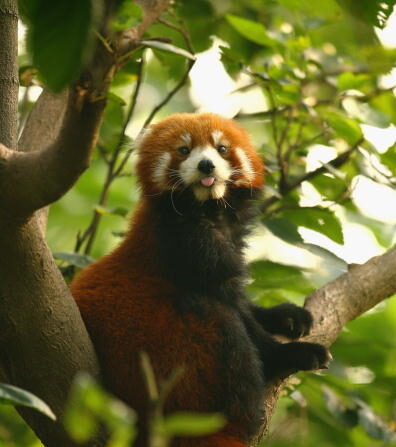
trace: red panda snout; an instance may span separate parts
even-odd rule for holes
[[[233,173],[233,168],[229,161],[222,157],[214,147],[210,145],[193,148],[184,161],[180,162],[179,173],[180,177],[184,184],[190,186],[197,200],[204,201],[211,198],[220,199],[225,195],[227,187],[227,182],[229,182]]]

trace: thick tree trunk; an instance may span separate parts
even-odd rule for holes
[[[19,225],[0,225],[0,243],[2,255],[0,259],[0,328],[0,360],[9,382],[32,392],[49,404],[57,416],[61,416],[64,404],[66,402],[69,388],[76,373],[82,369],[95,376],[99,374],[94,351],[75,303],[37,227],[37,220],[33,218],[27,222]],[[51,421],[32,411],[23,410],[23,415],[39,437],[47,446],[70,446],[70,442],[64,435],[60,424]]]

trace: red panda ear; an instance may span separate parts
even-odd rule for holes
[[[135,150],[139,150],[147,136],[152,133],[153,127],[151,126],[149,126],[142,129],[137,136],[134,141],[134,146]]]

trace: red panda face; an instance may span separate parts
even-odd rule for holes
[[[140,182],[146,195],[158,194],[164,191],[173,191],[191,188],[197,200],[220,199],[224,197],[229,189],[238,187],[255,188],[261,187],[263,182],[263,164],[250,142],[249,134],[233,120],[210,114],[186,114],[172,115],[160,122],[147,128],[137,142],[138,156],[137,170]]]

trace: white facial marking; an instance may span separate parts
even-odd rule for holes
[[[152,178],[153,182],[162,187],[167,186],[167,172],[171,158],[170,153],[166,152],[158,157],[153,167]]]
[[[220,144],[223,136],[223,132],[219,130],[214,130],[211,135],[212,135],[214,146],[216,146]]]
[[[185,142],[187,146],[190,146],[192,141],[191,135],[188,133],[184,133],[180,135],[181,140],[183,140],[184,144]]]
[[[234,183],[237,184],[249,183],[253,180],[254,176],[254,170],[252,162],[246,153],[243,149],[239,147],[235,149],[235,152],[239,160],[241,166],[242,174],[244,178],[240,179]]]
[[[179,171],[181,177],[185,184],[189,185],[193,185],[193,191],[197,199],[198,200],[203,201],[212,198],[218,199],[224,196],[226,189],[226,182],[231,177],[232,169],[228,161],[221,156],[216,149],[210,146],[206,146],[204,147],[197,147],[192,150],[189,155],[188,158],[181,163]],[[207,175],[198,170],[198,165],[201,160],[211,160],[214,166],[213,172]],[[200,184],[200,180],[206,177],[211,177],[215,178],[214,186],[206,187]]]

